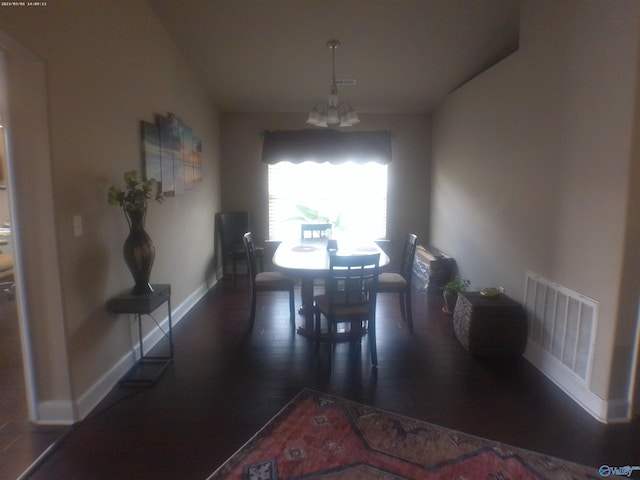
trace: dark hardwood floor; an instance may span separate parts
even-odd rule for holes
[[[19,324],[15,297],[7,294],[3,285],[0,289],[0,479],[15,479],[41,454],[53,443],[60,433],[60,429],[56,428],[41,429],[36,433],[33,427],[29,426],[21,348]]]
[[[482,361],[471,358],[452,334],[451,318],[443,313],[441,295],[416,292],[414,300],[415,333],[411,334],[401,319],[396,295],[380,295],[378,305],[378,369],[370,367],[366,339],[359,344],[318,345],[292,331],[288,317],[288,297],[286,293],[265,293],[259,297],[255,330],[248,332],[249,295],[247,281],[239,281],[238,288],[220,286],[205,296],[174,329],[175,360],[156,385],[146,388],[116,387],[86,420],[69,429],[42,462],[33,466],[25,477],[36,479],[205,479],[304,387],[311,388],[465,432],[596,467],[640,464],[640,423],[605,425],[593,419],[525,360]]]

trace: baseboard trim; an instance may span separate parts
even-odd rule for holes
[[[78,420],[82,420],[99,404],[118,382],[129,370],[135,364],[137,352],[131,351],[125,355],[102,375],[99,380],[88,389],[78,398],[77,407]]]
[[[605,400],[587,388],[583,380],[579,378],[554,357],[540,348],[534,342],[529,342],[523,356],[537,368],[580,406],[597,420],[603,423],[621,423],[630,421],[630,406],[628,400]]]
[[[65,401],[44,401],[39,403],[37,407],[38,413],[38,421],[34,423],[39,426],[67,426],[74,423],[76,415],[75,415],[73,402],[64,400]]]
[[[610,424],[617,423],[629,423],[632,419],[632,412],[631,405],[628,399],[619,399],[615,400],[609,400],[607,403],[607,419],[606,423]]]
[[[134,364],[139,355],[139,348],[137,344],[135,348],[125,354],[116,362],[92,385],[74,401],[51,401],[41,402],[38,406],[38,420],[34,423],[38,426],[66,426],[82,420],[99,404]],[[208,291],[216,286],[217,281],[210,285],[202,284],[182,302],[176,307],[172,306],[172,326],[177,325],[193,307]],[[168,324],[168,313],[159,321],[159,325],[152,329],[143,339],[143,344],[145,351],[149,351],[165,336],[161,329],[167,330]]]

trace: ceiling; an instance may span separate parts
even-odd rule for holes
[[[179,48],[202,80],[218,108],[224,112],[254,112],[261,111],[308,112],[315,102],[327,100],[331,76],[331,50],[325,45],[330,38],[340,39],[341,45],[336,51],[336,75],[337,79],[356,78],[357,85],[339,87],[339,99],[351,103],[358,112],[413,113],[429,112],[446,95],[518,48],[519,22],[519,0],[148,0]]]

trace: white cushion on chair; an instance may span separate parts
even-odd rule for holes
[[[0,279],[4,279],[13,275],[14,271],[13,267],[14,267],[13,259],[12,255],[7,254],[3,253],[0,253]]]
[[[14,265],[13,262],[13,258],[12,256],[8,254],[0,253],[0,272],[4,272],[8,270],[12,270]]]
[[[294,279],[284,276],[278,272],[261,272],[256,275],[255,280],[256,285],[258,288],[271,287],[279,287],[288,288],[294,286]]]
[[[386,272],[380,274],[378,278],[378,292],[387,291],[401,291],[407,288],[407,284],[406,280],[402,275],[398,273],[390,273]]]

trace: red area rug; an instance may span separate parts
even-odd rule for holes
[[[303,390],[244,446],[212,474],[209,479],[240,479],[263,480],[290,479],[467,479],[513,480],[518,479],[602,479],[595,469],[509,446],[384,411],[311,390]]]

